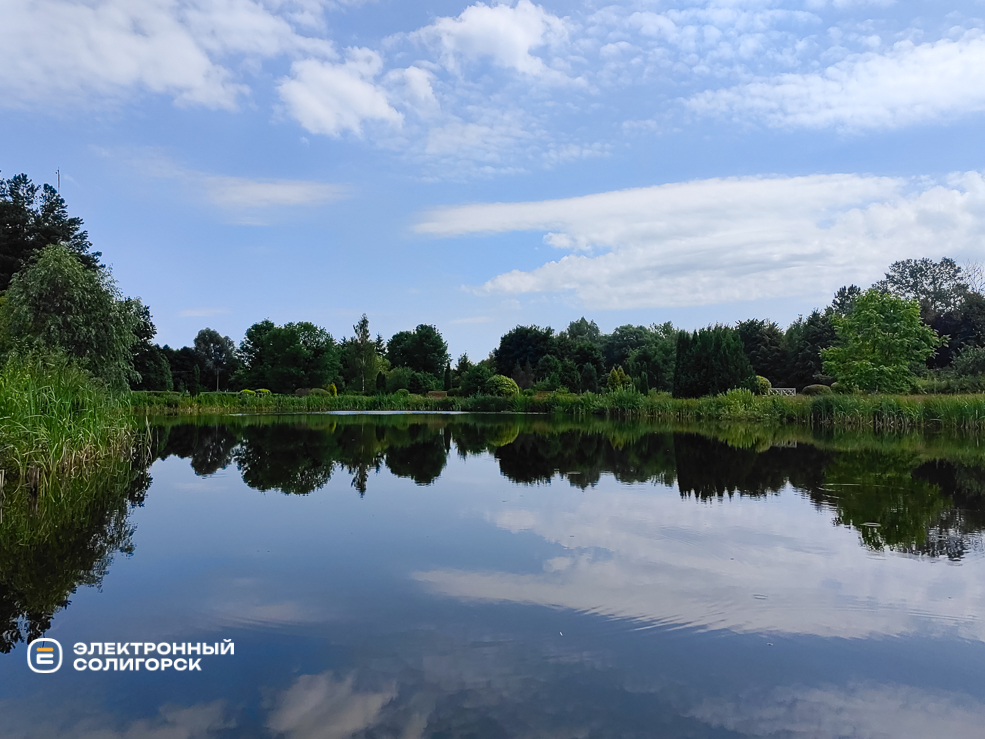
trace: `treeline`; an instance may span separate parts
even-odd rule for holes
[[[47,351],[65,355],[112,388],[188,392],[214,391],[375,395],[440,391],[452,396],[497,395],[563,390],[575,393],[620,391],[661,392],[684,398],[713,395],[738,387],[760,392],[769,387],[855,390],[899,393],[921,389],[938,392],[985,391],[985,304],[980,267],[960,267],[951,258],[906,260],[892,264],[884,279],[864,292],[854,285],[839,289],[830,304],[782,328],[774,321],[757,319],[685,332],[667,323],[621,326],[607,334],[584,316],[559,332],[549,327],[517,326],[506,333],[487,357],[475,360],[464,353],[453,362],[439,329],[426,323],[388,338],[372,334],[365,314],[353,327],[353,335],[337,339],[324,328],[305,321],[277,325],[267,319],[250,326],[240,343],[209,328],[200,330],[192,345],[175,349],[152,342],[156,332],[149,309],[138,299],[124,297],[92,248],[80,218],[69,217],[63,200],[51,186],[36,187],[24,174],[0,182],[0,350],[5,355]]]
[[[214,389],[375,394],[445,392],[452,396],[509,395],[524,391],[602,392],[631,389],[646,394],[653,390],[684,398],[711,395],[742,387],[758,392],[774,386],[821,393],[831,387],[882,392],[911,392],[921,388],[948,392],[985,390],[985,304],[975,268],[963,268],[948,258],[898,261],[892,265],[884,280],[864,292],[855,285],[839,289],[830,305],[799,318],[784,330],[773,321],[755,319],[688,332],[677,330],[670,324],[624,325],[607,334],[584,316],[557,333],[551,327],[517,326],[504,335],[489,356],[476,362],[464,353],[453,364],[438,328],[426,324],[396,334],[387,341],[371,334],[365,314],[353,328],[353,335],[336,342],[326,330],[309,323],[274,324],[265,320],[252,326],[239,346],[211,329],[202,329],[191,348],[158,350],[170,364],[172,381],[141,389],[173,389],[196,393],[210,385]]]

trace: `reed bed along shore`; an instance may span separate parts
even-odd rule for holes
[[[0,473],[4,488],[24,486],[36,496],[56,487],[53,483],[81,474],[89,475],[103,466],[132,457],[138,440],[135,421],[125,397],[112,394],[83,370],[56,356],[34,357],[11,359],[0,374]]]
[[[619,391],[602,394],[542,393],[513,396],[433,397],[403,394],[362,396],[358,395],[253,395],[234,393],[204,393],[194,396],[171,393],[132,393],[129,400],[134,412],[144,415],[187,415],[243,413],[304,413],[334,411],[438,411],[522,413],[545,413],[565,416],[668,420],[682,422],[737,422],[886,431],[916,429],[979,430],[985,428],[985,394],[935,396],[904,396],[884,395],[758,396],[742,389],[716,396],[694,399],[676,399],[666,394]]]

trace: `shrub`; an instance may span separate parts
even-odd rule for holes
[[[259,394],[263,394],[265,395],[270,394],[271,391],[268,389],[262,388],[255,391]]]
[[[767,378],[757,375],[755,379],[755,393],[759,395],[767,395],[772,388],[772,384]]]
[[[985,347],[969,346],[962,349],[960,353],[954,358],[952,365],[952,369],[957,377],[967,377],[985,374]]]
[[[486,381],[486,392],[491,395],[501,397],[509,397],[519,395],[520,391],[519,387],[515,381],[502,375],[494,375]]]
[[[336,386],[334,383],[330,383],[325,389],[328,394],[334,397],[338,395],[338,391]]]
[[[826,385],[818,384],[812,384],[803,388],[801,392],[804,395],[813,396],[833,394],[832,388]]]
[[[406,388],[400,388],[395,391],[394,395],[402,398],[406,398],[410,396],[410,391]]]
[[[295,395],[299,397],[305,397],[311,393],[311,388],[297,388],[295,391]]]
[[[241,394],[250,395],[256,395],[256,392],[250,389],[244,389],[240,391]]]
[[[332,395],[326,389],[322,388],[312,388],[309,394],[312,395],[323,396],[327,396]]]

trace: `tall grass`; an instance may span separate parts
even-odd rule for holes
[[[694,399],[676,399],[661,393],[645,395],[632,391],[619,391],[603,394],[552,393],[514,396],[509,398],[488,396],[432,398],[414,395],[338,396],[311,395],[302,397],[280,395],[252,396],[230,393],[204,393],[194,397],[159,393],[133,393],[131,401],[135,409],[149,414],[284,413],[339,411],[433,411],[547,413],[578,418],[591,416],[627,419],[651,418],[684,422],[746,422],[776,425],[794,424],[814,428],[838,428],[883,430],[934,429],[976,430],[985,429],[985,394],[937,396],[848,395],[795,396],[757,396],[746,390],[735,390],[717,396]]]
[[[131,456],[137,438],[133,417],[125,400],[112,394],[88,373],[58,355],[35,356],[11,358],[0,372],[0,466],[6,487],[24,485],[36,496],[54,488],[54,480],[91,471],[109,461]]]

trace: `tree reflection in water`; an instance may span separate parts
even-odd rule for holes
[[[289,494],[309,494],[325,486],[336,469],[346,471],[360,495],[365,495],[373,475],[385,467],[393,474],[427,486],[440,477],[453,450],[461,458],[489,454],[497,461],[502,476],[517,484],[544,484],[561,477],[582,490],[597,485],[605,474],[622,483],[646,482],[677,487],[682,497],[702,501],[736,495],[756,497],[777,494],[789,486],[804,493],[820,508],[834,511],[834,523],[854,528],[866,548],[957,559],[970,549],[980,547],[985,520],[985,467],[968,461],[968,441],[935,439],[933,446],[921,437],[888,438],[867,434],[815,436],[802,430],[771,431],[758,428],[685,429],[599,420],[555,421],[537,417],[400,415],[396,416],[311,416],[298,423],[266,418],[226,420],[224,424],[176,424],[167,429],[161,455],[189,458],[197,474],[210,474],[234,463],[248,486],[260,490],[277,490]]]
[[[133,529],[129,522],[129,514],[133,507],[141,505],[151,481],[148,460],[122,460],[110,462],[89,474],[62,481],[39,494],[24,488],[4,490],[0,516],[0,653],[8,653],[21,641],[29,642],[43,635],[50,627],[54,614],[69,605],[71,595],[82,585],[99,587],[116,553],[131,554]]]
[[[152,429],[153,456],[187,458],[196,474],[206,476],[234,466],[249,488],[306,496],[326,486],[337,471],[347,473],[361,496],[384,466],[394,475],[428,486],[440,478],[452,453],[461,458],[483,455],[496,459],[501,475],[519,485],[566,482],[582,490],[598,485],[606,475],[619,482],[675,486],[682,498],[700,503],[730,496],[768,496],[790,488],[808,497],[822,511],[830,511],[835,525],[853,527],[864,547],[932,558],[962,559],[970,550],[981,551],[985,516],[985,471],[974,440],[916,435],[897,437],[856,434],[813,435],[805,430],[730,427],[699,430],[596,420],[558,421],[532,416],[316,416],[287,420],[267,417],[210,419],[195,423],[166,423]],[[41,636],[80,585],[99,585],[116,552],[133,552],[129,512],[142,503],[150,482],[147,462],[121,461],[86,478],[66,482],[64,490],[37,500],[26,490],[6,490],[0,516],[0,652],[9,652],[18,642]]]

